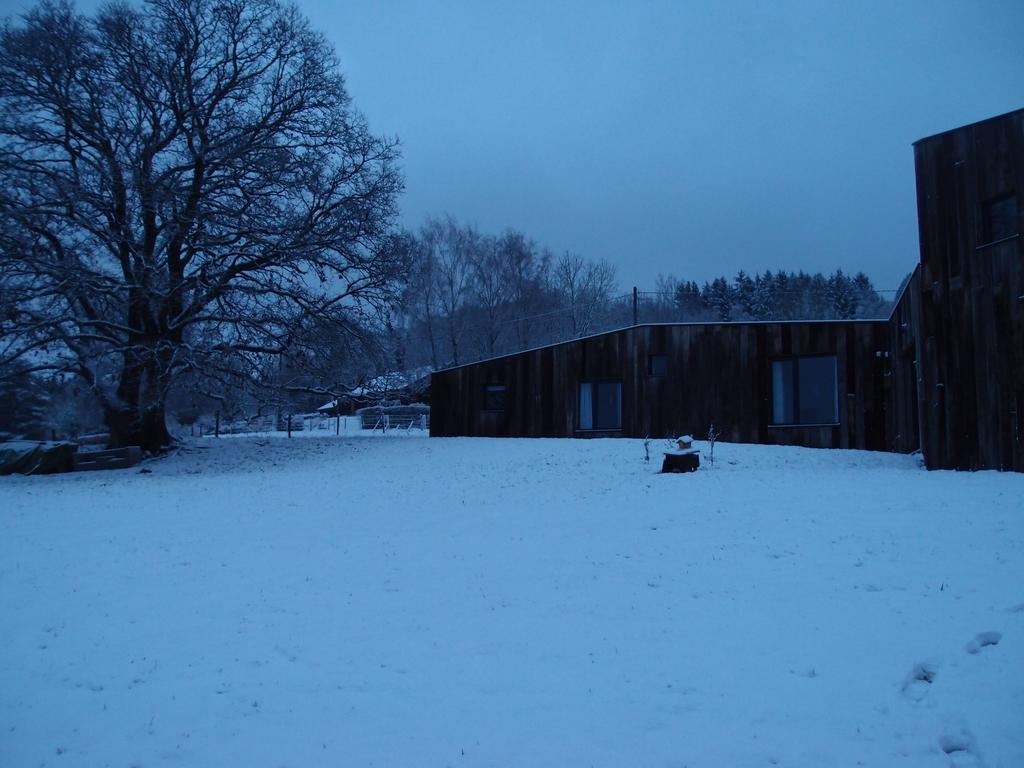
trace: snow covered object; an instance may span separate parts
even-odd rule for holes
[[[666,473],[693,472],[700,467],[699,451],[693,445],[693,437],[689,435],[683,435],[673,440],[668,441],[670,445],[675,444],[677,448],[670,448],[664,452],[664,458],[661,472]]]

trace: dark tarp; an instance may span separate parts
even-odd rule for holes
[[[77,447],[74,443],[57,442],[16,441],[0,443],[0,475],[17,474],[45,474],[71,471],[73,467],[73,458]]]

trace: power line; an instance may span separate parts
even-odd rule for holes
[[[783,289],[769,288],[770,295],[785,294],[805,294],[811,292],[810,288],[806,289],[792,288]],[[661,296],[674,296],[678,293],[674,291],[638,291],[638,295]],[[872,288],[869,292],[880,293],[898,293],[900,289],[878,289]],[[702,289],[699,289],[698,294],[704,293]],[[823,290],[829,290],[826,285]],[[632,294],[623,294],[627,297]]]

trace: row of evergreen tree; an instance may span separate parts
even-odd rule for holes
[[[700,286],[695,281],[680,281],[672,277],[659,279],[658,289],[650,295],[652,307],[642,314],[649,315],[656,312],[658,320],[700,321],[745,321],[844,319],[878,318],[887,316],[892,301],[874,288],[870,279],[863,272],[850,277],[840,269],[831,274],[780,271],[749,275],[742,270],[731,280],[719,277]]]

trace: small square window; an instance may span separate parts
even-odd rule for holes
[[[662,377],[667,375],[668,367],[668,356],[663,354],[653,354],[648,356],[648,363],[647,370],[649,376]]]
[[[1019,223],[1017,198],[1014,193],[989,200],[982,205],[982,243],[984,244],[996,242],[1019,234]]]
[[[501,384],[489,384],[484,387],[483,408],[484,411],[505,411],[506,391],[505,386]]]

